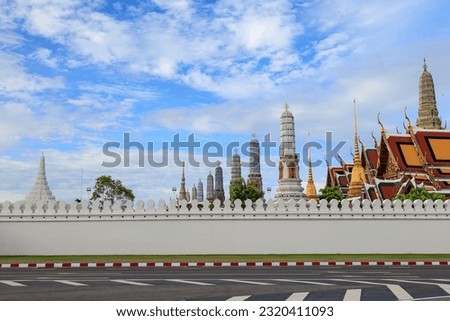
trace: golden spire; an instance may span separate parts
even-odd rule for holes
[[[354,155],[353,160],[354,164],[351,175],[351,181],[349,187],[348,194],[348,198],[361,197],[361,191],[364,186],[366,179],[360,156],[359,149],[358,135],[357,128],[356,106],[356,102],[354,99]]]
[[[357,164],[361,165],[361,159],[359,151],[359,146],[357,129],[357,125],[356,108],[356,102],[354,99],[353,103],[354,101],[354,152],[355,150],[354,157],[354,164],[357,165]]]
[[[317,190],[313,179],[312,167],[311,154],[311,144],[308,149],[308,179],[306,189],[306,198],[309,200],[313,199],[318,200]],[[310,136],[309,132],[307,136]]]

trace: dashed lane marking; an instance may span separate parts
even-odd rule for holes
[[[76,282],[65,280],[54,280],[54,282],[55,282],[67,285],[74,286],[88,286],[87,284]]]
[[[167,279],[167,281],[181,283],[189,284],[193,285],[208,286],[215,285],[213,284],[201,282],[192,281],[176,279]]]
[[[225,301],[244,301],[250,297],[250,295],[245,295],[247,296],[235,296],[231,297]]]
[[[0,281],[0,283],[2,283],[9,286],[18,287],[23,287],[27,286],[27,285],[13,281],[10,281],[6,280],[4,281]]]
[[[361,299],[361,294],[362,290],[360,289],[348,289],[345,294],[343,301],[360,301]]]
[[[286,301],[304,301],[304,300],[309,293],[310,292],[302,292],[298,293],[294,293],[287,298]]]
[[[299,280],[281,279],[272,279],[275,281],[285,282],[298,283],[314,285],[318,285],[329,286],[335,285],[335,284],[319,282],[309,281]]]
[[[152,284],[138,282],[126,280],[110,280],[113,282],[123,284],[129,285],[142,286],[152,286]]]
[[[273,285],[275,284],[261,282],[249,281],[245,280],[227,279],[223,279],[223,281],[233,282],[238,283],[251,284],[255,285],[259,285],[268,286]]]

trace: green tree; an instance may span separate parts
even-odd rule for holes
[[[406,200],[408,199],[413,201],[416,200],[420,200],[424,201],[430,199],[434,201],[435,200],[440,200],[445,201],[447,197],[443,194],[439,193],[431,193],[427,192],[425,188],[421,187],[417,187],[419,188],[412,188],[409,193],[405,194],[400,194],[394,197],[394,200],[398,199],[402,201]]]
[[[245,184],[243,178],[239,178],[239,179],[235,181],[230,184],[230,200],[233,205],[235,200],[240,199],[242,202],[243,209],[245,206],[245,200],[249,199],[253,202],[255,202],[259,199],[263,197],[264,193],[253,185],[251,184]]]
[[[320,193],[319,198],[321,199],[325,199],[329,202],[333,199],[335,199],[339,201],[339,202],[343,200],[343,196],[338,186],[327,186],[322,189],[319,190]]]
[[[99,199],[102,205],[106,201],[111,201],[112,204],[119,201],[123,207],[127,200],[134,201],[135,197],[131,189],[125,187],[120,180],[116,180],[109,176],[104,175],[97,177],[96,182],[92,196],[90,200],[95,200]]]

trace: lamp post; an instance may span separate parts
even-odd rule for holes
[[[272,189],[270,188],[272,187],[267,187],[266,192],[267,190],[268,196],[268,200],[270,200],[270,193]]]
[[[172,187],[173,199],[176,199],[176,194],[177,188],[176,187]]]

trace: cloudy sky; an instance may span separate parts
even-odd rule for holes
[[[107,174],[119,179],[134,191],[138,199],[170,199],[172,186],[179,186],[180,168],[176,166],[170,144],[176,134],[183,142],[193,133],[200,147],[196,147],[191,158],[203,164],[203,147],[216,143],[226,149],[233,141],[241,146],[251,138],[253,132],[261,142],[268,133],[274,142],[279,141],[279,117],[286,101],[295,117],[298,153],[309,138],[325,145],[326,132],[332,132],[333,144],[352,139],[353,98],[357,104],[359,132],[363,144],[373,146],[371,134],[380,135],[376,118],[378,111],[388,132],[403,131],[404,106],[413,120],[417,118],[418,84],[424,57],[434,78],[439,109],[443,120],[450,120],[450,25],[448,21],[450,2],[443,0],[392,1],[388,0],[287,1],[225,0],[219,1],[169,0],[124,1],[24,0],[0,0],[0,201],[23,199],[31,189],[36,177],[41,151],[46,155],[48,180],[52,191],[58,200],[71,201],[81,196],[87,198],[86,187],[92,187],[97,176]],[[133,141],[144,145],[144,166],[140,168],[137,148],[131,147],[129,166],[124,166],[124,133]],[[188,164],[186,170],[188,188],[201,178],[204,183],[211,168],[204,164],[197,167]],[[262,163],[263,184],[276,190],[277,169]],[[102,148],[109,142],[119,142],[121,147],[108,149],[121,157],[121,163],[115,167],[101,166],[115,159]],[[163,142],[168,142],[168,166],[157,167],[148,165],[147,156],[159,162],[165,150]],[[315,179],[319,188],[324,184],[326,173],[324,165],[314,168]],[[224,161],[224,180],[227,185],[231,175],[224,156],[208,159]],[[351,161],[351,143],[347,143],[340,152],[344,159]],[[325,148],[313,152],[313,160],[323,160]],[[181,149],[180,160],[188,162],[189,150]],[[300,176],[306,179],[306,168],[301,164]],[[271,153],[275,162],[277,154],[276,147]]]

